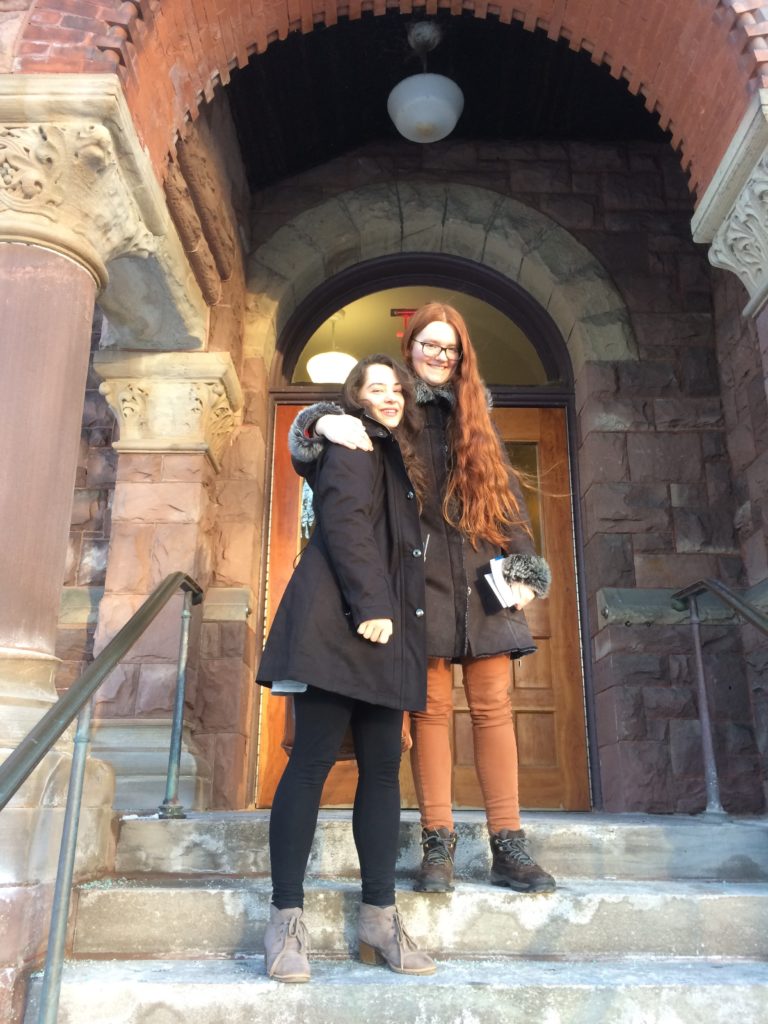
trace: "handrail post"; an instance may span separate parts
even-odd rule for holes
[[[181,615],[181,628],[179,656],[177,670],[176,688],[166,785],[165,797],[158,809],[158,814],[161,819],[182,819],[186,817],[183,806],[178,799],[183,724],[186,684],[186,670],[188,660],[192,597],[192,593],[185,590]]]
[[[71,768],[51,914],[51,923],[40,998],[38,1024],[56,1024],[57,1019],[70,904],[70,896],[73,880],[82,796],[90,735],[92,704],[90,700],[81,711],[75,736]]]
[[[703,659],[699,615],[696,596],[689,596],[688,601],[693,640],[699,713],[707,801],[705,813],[714,816],[726,817],[726,814],[721,804],[709,706]]]

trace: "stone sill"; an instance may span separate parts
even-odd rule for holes
[[[679,588],[601,588],[596,595],[598,612],[600,617],[599,629],[609,625],[661,625],[688,624],[690,619],[687,611],[679,612],[672,608],[671,597]],[[700,619],[703,624],[740,624],[741,618],[728,608],[714,595],[705,593],[698,600]],[[741,598],[753,605],[764,614],[768,614],[768,579],[746,590],[735,591]]]
[[[98,620],[98,609],[105,588],[95,587],[63,587],[61,594],[58,628],[69,628],[96,625]],[[212,587],[206,592],[203,608],[203,621],[246,621],[253,606],[253,596],[249,587]]]

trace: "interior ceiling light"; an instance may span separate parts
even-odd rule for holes
[[[336,350],[335,345],[335,334],[337,323],[344,319],[345,309],[340,309],[330,317],[331,327],[331,349],[312,356],[307,362],[307,372],[312,383],[343,383],[351,370],[356,364],[358,360],[350,354]]]
[[[410,76],[396,85],[389,94],[387,108],[390,117],[399,133],[408,140],[424,144],[438,141],[448,136],[455,127],[464,107],[464,96],[458,85],[447,77],[426,72],[426,56],[442,39],[442,30],[433,22],[416,22],[408,28],[408,41],[411,48],[420,58],[422,65],[422,73]]]
[[[310,379],[313,383],[343,383],[351,370],[355,365],[357,361],[354,357],[346,353],[333,351],[318,353],[307,361],[307,369]]]

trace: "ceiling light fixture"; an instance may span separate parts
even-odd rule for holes
[[[312,356],[307,362],[307,372],[312,383],[343,383],[351,370],[356,364],[358,360],[350,354],[335,350],[335,337],[336,325],[346,316],[343,307],[330,317],[331,329],[331,349]]]
[[[426,72],[426,54],[437,46],[442,37],[442,30],[435,22],[416,22],[408,28],[408,41],[411,48],[422,61],[422,73],[410,76],[399,83],[390,92],[387,103],[388,113],[399,133],[410,141],[426,144],[441,140],[452,132],[463,110],[464,98],[462,91],[457,84],[445,76]]]

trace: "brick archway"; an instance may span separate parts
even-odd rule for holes
[[[247,3],[243,0],[229,0],[224,13],[214,0],[125,0],[72,0],[65,6],[55,0],[32,0],[15,46],[13,70],[23,72],[111,72],[120,74],[138,130],[150,152],[157,174],[162,179],[174,139],[219,82],[226,84],[233,69],[244,65],[252,53],[262,53],[270,43],[296,31],[310,33],[317,24],[334,25],[342,15],[356,20],[364,13],[382,14],[391,8],[381,0],[356,0],[352,3]],[[683,166],[691,172],[691,187],[700,195],[711,179],[746,108],[751,90],[768,84],[768,24],[762,20],[760,3],[728,0],[649,0],[644,4],[613,4],[579,0],[503,0],[496,6],[466,4],[480,18],[496,13],[502,22],[518,21],[529,31],[542,30],[553,40],[565,38],[572,49],[588,51],[595,63],[608,66],[613,77],[625,79],[632,93],[642,95],[648,109],[659,114],[661,127],[672,131],[672,145],[680,150]],[[435,0],[427,0],[426,14],[435,14],[441,9]],[[410,15],[413,6],[403,0],[399,6]],[[453,4],[452,12],[460,15],[464,6]]]
[[[513,199],[477,186],[400,181],[348,191],[294,217],[250,256],[247,290],[256,297],[246,325],[245,353],[262,357],[269,366],[281,331],[301,301],[330,276],[363,261],[402,252],[440,253],[463,257],[495,271],[522,287],[548,312],[565,341],[576,376],[587,362],[637,360],[637,349],[625,303],[602,264],[568,232],[546,216]]]

